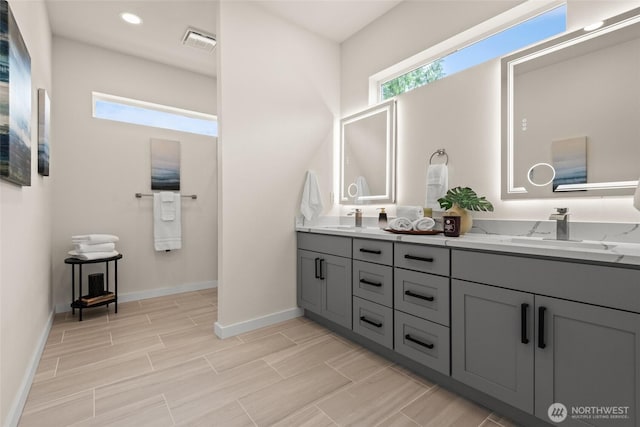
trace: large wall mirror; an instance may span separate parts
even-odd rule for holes
[[[584,28],[502,59],[502,199],[600,196],[633,194],[640,172],[640,7],[624,14],[608,19],[598,29]]]
[[[340,204],[362,204],[395,203],[395,160],[396,138],[396,104],[394,99],[377,105],[341,120],[340,181]]]

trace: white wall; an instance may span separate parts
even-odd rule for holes
[[[31,187],[19,187],[0,180],[0,325],[0,424],[7,426],[16,421],[21,411],[20,399],[27,396],[20,393],[27,387],[31,364],[36,353],[41,339],[46,331],[52,308],[50,283],[51,269],[51,219],[50,215],[51,179],[37,174],[37,88],[47,89],[51,96],[55,96],[51,83],[51,35],[45,5],[40,1],[11,1],[10,5],[31,57],[32,89],[31,148]]]
[[[53,41],[53,82],[56,95],[52,97],[53,143],[55,154],[51,166],[53,181],[53,279],[55,304],[60,308],[69,309],[71,268],[62,262],[71,248],[70,235],[90,233],[111,233],[121,237],[116,247],[125,256],[119,263],[119,295],[149,293],[161,289],[212,282],[217,279],[217,208],[216,139],[210,137],[92,118],[92,91],[121,96],[213,114],[216,113],[216,81],[212,78],[62,38],[55,37]],[[135,199],[134,192],[150,193],[150,141],[151,137],[181,141],[181,192],[189,194],[198,194],[198,200],[182,199],[183,249],[167,253],[155,251],[153,247],[152,198]],[[103,271],[103,266],[93,266],[92,271]]]
[[[556,206],[569,206],[573,220],[583,221],[640,222],[640,215],[632,206],[630,197],[621,197],[512,201],[500,201],[500,65],[497,59],[464,71],[398,97],[398,204],[424,204],[426,168],[430,155],[438,148],[445,148],[449,156],[449,186],[470,186],[493,202],[496,209],[494,213],[473,213],[477,217],[504,219],[546,219]],[[483,21],[513,6],[518,2],[480,2],[404,2],[343,43],[342,48],[342,111],[347,115],[368,105],[368,77],[373,74]],[[572,30],[640,5],[639,1],[590,1],[570,0],[568,8],[568,29]],[[374,215],[373,207],[364,214]],[[397,50],[390,46],[401,46]],[[425,19],[417,19],[416,14]]]
[[[219,314],[217,326],[223,329],[251,319],[296,308],[296,240],[293,220],[299,209],[301,192],[307,168],[317,170],[327,207],[332,183],[333,144],[335,132],[335,121],[339,116],[339,49],[337,45],[279,19],[262,9],[257,2],[221,2],[219,17],[219,109],[221,124],[219,143],[219,164],[221,168],[221,183],[219,211]]]

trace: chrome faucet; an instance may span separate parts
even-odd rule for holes
[[[556,213],[550,215],[549,220],[557,220],[556,240],[569,240],[570,231],[569,226],[569,217],[568,208],[556,208]]]
[[[347,214],[348,216],[355,215],[355,227],[359,227],[358,228],[362,227],[362,210],[360,209],[354,209],[356,210],[350,212]]]

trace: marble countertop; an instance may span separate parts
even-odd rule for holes
[[[516,254],[532,255],[574,260],[610,263],[622,266],[640,267],[640,244],[636,243],[614,242],[589,240],[571,241],[560,241],[536,237],[491,234],[469,233],[459,237],[447,237],[442,234],[434,235],[420,235],[396,234],[382,230],[376,227],[368,227],[356,228],[352,226],[338,225],[306,226],[297,225],[296,231],[360,238],[374,239],[441,246],[445,247],[484,250]]]

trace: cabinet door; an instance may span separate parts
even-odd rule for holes
[[[549,421],[548,410],[551,403],[562,403],[567,408],[568,416],[562,426],[603,426],[630,427],[640,425],[640,315],[631,313],[552,298],[536,296],[536,326],[537,332],[535,354],[536,384],[536,416]],[[572,407],[581,412],[580,417],[588,407],[602,408],[606,411],[613,407],[628,409],[617,409],[626,413],[627,418],[609,419],[598,417],[580,419],[572,413]]]
[[[316,313],[321,314],[322,308],[322,290],[323,284],[319,274],[319,261],[323,255],[318,253],[304,250],[298,250],[297,283],[297,302],[300,307],[307,309]]]
[[[351,259],[322,254],[321,257],[321,275],[324,280],[324,290],[322,296],[322,315],[329,320],[351,329],[352,325],[352,292],[351,288],[352,270],[352,263]]]
[[[456,280],[452,280],[452,307],[451,324],[452,332],[452,376],[462,382],[497,398],[526,412],[533,413],[534,362],[533,317],[534,299],[532,294]]]

